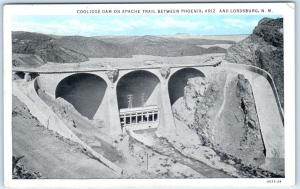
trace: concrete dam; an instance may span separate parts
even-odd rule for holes
[[[78,112],[90,119],[104,119],[112,135],[122,133],[122,127],[131,123],[131,125],[136,124],[146,119],[150,122],[159,122],[161,126],[165,124],[161,124],[168,121],[171,125],[172,115],[171,106],[179,97],[183,96],[184,87],[188,79],[197,76],[205,77],[203,71],[209,71],[211,67],[203,68],[195,68],[191,67],[187,68],[182,68],[154,68],[131,70],[124,69],[116,70],[96,71],[72,73],[48,73],[38,72],[39,76],[35,78],[36,86],[54,98],[62,98],[74,106]],[[119,117],[120,113],[125,114],[131,112],[142,112],[145,108],[145,115],[136,117],[130,114],[130,117],[124,118],[124,123],[121,127],[122,118]],[[151,114],[151,106],[153,110],[157,109],[158,113]],[[38,74],[35,71],[30,78]]]
[[[277,157],[284,157],[283,133],[284,125],[283,109],[281,108],[275,85],[270,75],[265,71],[257,67],[246,65],[234,64],[218,59],[211,60],[198,63],[191,62],[184,65],[176,64],[161,64],[137,66],[133,68],[122,67],[100,68],[98,69],[86,67],[68,67],[64,69],[59,68],[59,65],[51,65],[50,67],[29,69],[30,68],[13,68],[13,74],[24,79],[30,88],[26,95],[21,96],[25,99],[28,98],[32,106],[36,108],[33,112],[37,114],[41,114],[47,105],[38,95],[39,91],[43,92],[51,99],[62,99],[73,106],[80,114],[90,120],[103,123],[103,131],[112,138],[121,134],[128,130],[133,130],[156,129],[160,135],[167,135],[177,130],[172,108],[172,105],[180,98],[184,96],[186,84],[190,78],[206,78],[213,77],[214,74],[228,70],[243,74],[249,81],[253,89],[253,94],[255,101],[267,158],[274,158],[274,149]],[[77,137],[69,131],[59,127],[60,120],[42,115],[38,115],[48,126],[53,119],[52,129],[65,136],[73,139]],[[22,84],[18,84],[21,89]],[[19,90],[17,93],[21,95]]]

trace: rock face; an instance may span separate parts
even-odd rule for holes
[[[230,77],[223,74],[224,77],[220,77],[215,80],[210,80],[199,77],[189,79],[185,88],[184,96],[180,98],[174,103],[172,108],[175,119],[180,121],[196,132],[201,140],[202,145],[210,147],[215,150],[224,153],[241,161],[245,164],[257,166],[263,163],[265,158],[265,150],[262,137],[251,86],[249,82],[243,75],[235,74]],[[216,80],[229,80],[222,83],[222,82]]]
[[[208,84],[204,78],[200,77],[196,77],[194,78],[190,78],[187,83],[187,84],[184,89],[184,96],[179,98],[173,105],[172,109],[173,111],[174,116],[178,119],[184,121],[190,128],[194,128],[194,123],[196,114],[196,110],[199,106],[203,108],[201,112],[205,114],[206,112],[207,107],[204,103],[200,103],[204,101],[205,101],[205,93],[206,89],[208,86]],[[202,125],[198,128],[197,127],[196,132]]]
[[[274,80],[280,99],[282,107],[284,106],[284,82],[283,47],[283,18],[274,19],[264,18],[258,24],[255,28],[253,32],[249,37],[234,45],[229,48],[226,57],[227,61],[243,64],[247,64],[256,66],[261,68],[265,70],[271,74]]]
[[[262,163],[264,160],[266,151],[264,146],[260,128],[259,120],[257,115],[255,103],[251,86],[249,82],[243,75],[239,74],[237,77],[236,92],[236,96],[240,102],[240,107],[242,111],[243,115],[243,128],[242,126],[243,131],[242,135],[240,139],[241,139],[239,146],[242,151],[242,153],[233,154],[242,159],[246,159],[250,163]],[[255,153],[250,155],[248,154],[255,152]]]
[[[199,77],[195,77],[188,80],[187,84],[184,89],[184,96],[180,98],[174,103],[172,108],[175,118],[184,122],[192,129],[196,131],[196,132],[200,138],[203,145],[207,145],[211,144],[212,136],[212,128],[209,124],[209,117],[207,112],[214,104],[215,99],[217,98],[218,90],[214,83],[207,82],[205,78]]]

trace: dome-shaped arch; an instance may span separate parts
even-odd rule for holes
[[[117,84],[117,96],[119,109],[126,108],[130,106],[135,107],[141,107],[149,105],[157,105],[159,96],[160,89],[159,84],[160,86],[160,81],[158,77],[156,75],[151,72],[144,70],[135,70],[137,71],[133,71],[126,74],[120,78]],[[132,94],[132,96],[131,106],[129,101],[128,103],[128,96]]]
[[[205,77],[204,73],[194,68],[184,68],[177,71],[173,74],[171,76],[168,82],[168,88],[171,105],[173,105],[179,98],[184,96],[184,87],[186,86],[188,79],[196,77]]]
[[[87,73],[77,73],[79,74],[74,74],[67,77],[60,81],[56,88],[55,95],[56,98],[60,97],[71,103],[78,112],[92,120],[102,103],[103,99],[107,86],[105,80],[98,76],[93,74]]]

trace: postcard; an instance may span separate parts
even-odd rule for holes
[[[181,3],[105,4],[7,4],[4,8],[4,166],[5,185],[9,187],[167,187],[218,186],[292,186],[295,182],[295,37],[294,3]]]

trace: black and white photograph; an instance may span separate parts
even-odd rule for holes
[[[118,181],[157,182],[203,182],[211,179],[210,186],[220,178],[228,183],[247,179],[246,185],[251,186],[251,182],[270,184],[291,184],[294,174],[294,152],[291,147],[295,145],[293,135],[294,128],[292,108],[294,104],[293,94],[285,91],[293,88],[293,32],[287,35],[293,28],[294,3],[229,3],[209,3],[163,4],[132,4],[6,5],[4,15],[7,19],[4,26],[5,42],[5,76],[9,81],[5,102],[9,108],[5,109],[6,116],[5,134],[5,176],[11,184],[24,180],[31,182],[45,181],[49,183],[72,180],[81,181],[104,181],[113,183]]]

